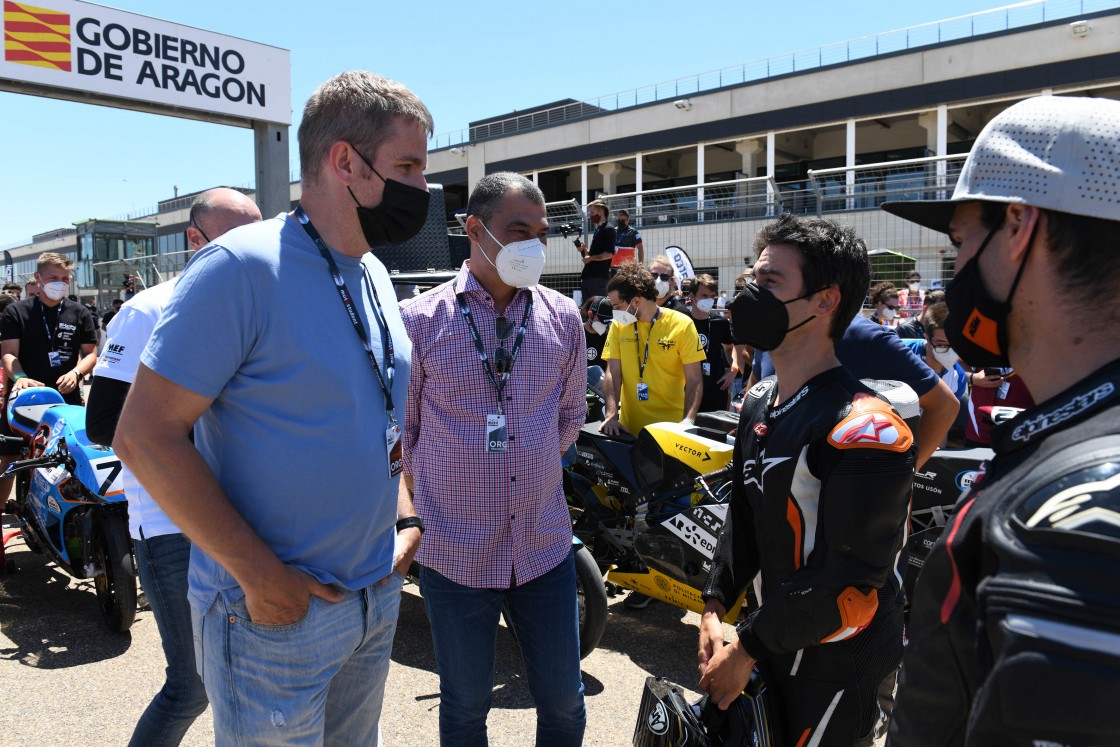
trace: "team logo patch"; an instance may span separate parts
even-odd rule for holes
[[[758,422],[753,428],[754,433],[760,437],[762,437],[766,435],[768,431],[768,425],[764,422]]]
[[[669,724],[665,707],[663,703],[658,702],[652,710],[647,718],[647,727],[654,735],[662,735],[667,733]]]
[[[667,351],[672,349],[675,347],[676,341],[670,338],[665,337],[658,339],[658,344],[662,349]]]
[[[871,443],[889,445],[896,443],[899,437],[898,432],[889,418],[879,413],[872,413],[861,417],[843,429],[836,429],[830,437],[837,444],[848,444]]]

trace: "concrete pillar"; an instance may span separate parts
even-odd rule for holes
[[[643,156],[641,152],[635,155],[635,190],[637,193],[635,200],[635,210],[636,214],[632,217],[633,220],[638,221],[637,225],[641,227],[642,223],[640,219],[642,208],[643,176]]]
[[[480,143],[466,146],[468,177],[468,188],[471,193],[477,184],[486,174],[486,163],[485,144]]]
[[[697,184],[702,186],[705,182],[705,147],[703,143],[698,143],[696,156],[697,162]],[[697,190],[697,200],[698,218],[700,222],[704,221],[705,215],[704,211],[705,191],[703,187],[699,186]]]
[[[603,178],[603,193],[608,195],[617,193],[617,178],[622,169],[621,165],[612,162],[600,164],[596,167]]]
[[[762,150],[762,146],[756,139],[735,141],[735,150],[740,154],[742,161],[741,172],[748,178],[752,178],[756,176],[757,163],[757,159]]]
[[[289,126],[257,120],[254,124],[254,137],[256,188],[256,202],[263,216],[267,219],[282,213],[287,213],[291,208],[290,193]]]
[[[852,169],[856,166],[856,125],[855,120],[849,119],[846,123],[846,143],[845,150],[846,156],[845,165],[847,169]],[[846,201],[846,207],[849,211],[855,208],[855,174],[854,170],[848,170],[846,173],[846,192],[849,197]]]
[[[531,179],[534,185],[537,185],[538,183],[539,172],[537,170],[533,170],[531,175]]]
[[[588,164],[584,161],[581,165],[580,173],[581,181],[580,193],[581,197],[580,202],[580,209],[585,210],[588,203]],[[585,219],[584,225],[586,225],[586,221]]]
[[[769,131],[766,135],[766,158],[765,175],[771,177],[767,184],[767,216],[775,216],[777,205],[777,197],[774,193],[772,184],[774,175],[775,165],[775,131]]]

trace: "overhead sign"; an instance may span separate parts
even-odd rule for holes
[[[291,123],[289,51],[282,49],[76,0],[39,0],[43,5],[3,0],[4,51],[0,66],[0,78],[136,101],[153,103],[287,125]]]

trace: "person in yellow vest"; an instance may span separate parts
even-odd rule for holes
[[[657,305],[658,292],[652,274],[636,262],[623,264],[608,285],[608,294],[614,313],[603,358],[608,364],[607,400],[602,431],[610,435],[626,432],[636,435],[649,423],[666,421],[694,421],[703,393],[701,363],[707,357],[690,316]]]

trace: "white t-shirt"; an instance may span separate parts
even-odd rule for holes
[[[132,384],[139,366],[141,354],[159,321],[163,310],[171,297],[177,278],[142,291],[125,303],[109,323],[104,347],[93,372],[94,376],[106,377]],[[127,467],[123,465],[121,476],[128,505],[130,536],[140,540],[142,528],[144,538],[177,533],[181,531],[163,512]]]

